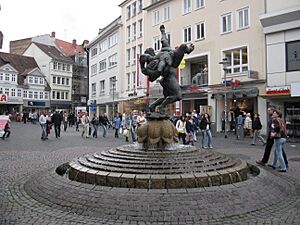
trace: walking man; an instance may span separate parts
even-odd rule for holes
[[[56,111],[52,116],[51,120],[54,125],[55,133],[56,138],[60,137],[61,128],[62,118],[62,117],[58,111]]]
[[[46,140],[47,138],[47,134],[46,130],[47,122],[46,114],[43,112],[42,112],[39,118],[39,122],[41,126],[42,131],[41,138],[42,140]]]

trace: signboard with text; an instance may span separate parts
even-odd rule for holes
[[[7,94],[0,94],[0,103],[7,103],[8,102],[8,98]]]
[[[280,86],[276,87],[266,87],[266,94],[269,95],[289,95],[290,93],[290,87],[288,86]]]

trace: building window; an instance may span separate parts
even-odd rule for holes
[[[232,13],[224,15],[221,18],[221,33],[227,33],[232,31]]]
[[[153,20],[153,25],[158,25],[160,22],[160,16],[159,11],[154,11],[153,17],[154,15]]]
[[[108,40],[109,44],[108,42],[109,46],[110,47],[111,47],[117,44],[117,34],[116,33],[114,34],[110,36],[109,36]]]
[[[16,82],[16,75],[14,74],[12,74],[12,82]]]
[[[66,64],[62,64],[62,70],[65,71],[66,71]]]
[[[69,85],[69,78],[66,78],[66,85]]]
[[[131,38],[131,26],[127,26],[127,42],[130,42]]]
[[[92,88],[91,92],[93,93],[91,93],[93,98],[94,97],[96,96],[96,83],[92,83],[91,89]]]
[[[62,64],[60,63],[58,63],[58,70],[61,70]]]
[[[136,39],[136,35],[137,31],[136,28],[137,30],[136,23],[133,23],[132,26],[132,34],[133,32],[132,40],[135,40]]]
[[[53,62],[53,69],[56,70],[58,69],[58,63],[57,62]]]
[[[96,75],[97,73],[97,64],[95,64],[91,66],[91,73],[92,75]]]
[[[130,73],[128,73],[126,74],[127,78],[127,91],[131,90],[130,89]]]
[[[105,80],[101,80],[100,83],[100,94],[99,95],[101,96],[105,95]]]
[[[139,44],[138,47],[137,54],[141,55],[142,53],[142,44]]]
[[[136,72],[132,72],[132,79],[133,89],[137,88],[136,87]]]
[[[54,84],[56,84],[56,77],[53,77],[52,82]]]
[[[249,8],[243,8],[245,9],[238,10],[237,13],[237,22],[238,26],[237,29],[241,29],[249,27]]]
[[[3,81],[3,73],[0,73],[0,81]]]
[[[65,83],[65,78],[63,78],[65,77],[61,78],[61,84],[64,85]]]
[[[16,90],[17,89],[13,88],[11,90],[11,96],[14,97],[16,96]]]
[[[22,90],[20,89],[17,90],[17,95],[18,97],[22,97]]]
[[[67,71],[70,72],[70,66],[71,65],[67,64]]]
[[[138,0],[138,13],[142,12],[143,6],[143,0]]]
[[[204,6],[204,0],[195,0],[195,8],[197,9],[205,7]]]
[[[109,67],[113,67],[113,66],[117,65],[117,54],[115,54],[113,55],[108,58],[109,66]]]
[[[5,74],[5,81],[9,81],[10,79],[10,78],[9,74]]]
[[[143,21],[141,18],[138,22],[138,30],[139,28],[138,33],[138,37],[142,37],[143,35]]]
[[[36,91],[34,91],[34,99],[38,99],[38,92]]]
[[[296,40],[298,41],[286,42],[286,70],[287,72],[294,71],[299,71],[300,69],[300,40]]]
[[[126,59],[127,63],[126,62],[127,66],[130,66],[131,57],[130,52],[131,52],[130,49],[127,49],[126,52],[126,57],[127,61]]]
[[[28,98],[31,99],[33,98],[33,92],[32,91],[28,91]]]
[[[34,77],[34,84],[38,84],[39,82],[39,78],[38,77]]]
[[[44,99],[44,92],[40,92],[39,94],[39,98],[42,99]]]
[[[196,24],[196,40],[200,40],[205,38],[205,27],[204,22],[200,22],[202,23]]]
[[[106,69],[106,59],[105,59],[99,62],[99,72],[105,71]]]
[[[136,63],[136,47],[133,47],[132,50],[132,57],[133,55],[132,59],[133,57],[132,65],[135,65]]]
[[[57,84],[60,85],[61,83],[61,78],[59,77],[57,77]]]
[[[223,52],[224,58],[227,58],[227,61],[228,63],[226,72],[229,74],[232,74],[246,72],[248,71],[248,54],[247,47],[237,48],[239,49],[228,50]]]
[[[9,88],[5,88],[4,91],[4,92],[8,97],[9,95]]]
[[[127,19],[130,19],[131,17],[131,6],[129,6],[131,5],[127,6]]]
[[[168,6],[164,8],[163,11],[164,15],[163,13],[163,21],[167,21],[170,20],[170,6]]]
[[[132,17],[136,16],[137,9],[136,6],[136,2],[133,2],[132,7]]]
[[[68,100],[69,100],[69,92],[65,92],[65,99]]]
[[[157,36],[153,38],[153,47],[155,51],[159,51],[161,47],[160,37],[158,36]]]
[[[56,94],[56,99],[60,99],[60,92],[58,90]]]
[[[44,83],[44,78],[39,78],[39,82],[42,86]]]
[[[33,83],[33,77],[29,76],[28,79],[28,83],[31,84]]]
[[[45,92],[44,94],[44,98],[47,99],[49,99],[49,95],[48,92]]]
[[[191,12],[191,0],[183,0],[183,14],[187,14],[187,13]]]
[[[105,41],[100,42],[99,47],[99,52],[103,52],[104,51],[109,47],[106,46],[108,46],[107,44],[107,40],[103,40]]]
[[[183,34],[183,42],[188,43],[186,42],[191,42],[192,40],[192,28],[190,27],[186,27],[185,29],[184,27]]]
[[[23,97],[26,98],[28,97],[27,92],[27,90],[24,90],[23,93]]]
[[[65,99],[65,92],[61,92],[61,98],[62,100]]]
[[[113,92],[114,91],[115,93],[116,89],[116,77],[114,77],[116,76],[112,77],[108,80],[110,80],[110,92]]]
[[[91,56],[93,57],[93,56],[97,55],[97,47],[94,47],[91,52]]]
[[[56,92],[54,91],[52,91],[52,99],[55,99],[56,95]]]

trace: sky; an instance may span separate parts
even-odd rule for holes
[[[0,51],[5,52],[9,52],[9,41],[17,40],[40,35],[49,34],[54,30],[56,33],[56,38],[70,42],[74,39],[77,39],[77,44],[82,44],[84,39],[91,41],[97,36],[99,29],[106,26],[121,15],[121,9],[118,5],[125,0],[0,0],[1,9],[0,12],[0,31],[2,31],[4,38],[2,49]]]

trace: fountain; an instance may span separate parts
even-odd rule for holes
[[[68,172],[67,177],[71,180],[90,184],[115,187],[128,188],[160,189],[183,188],[191,188],[215,186],[223,185],[243,181],[247,179],[248,167],[246,162],[211,150],[200,149],[193,146],[183,146],[176,144],[177,140],[176,136],[177,132],[175,126],[169,121],[169,117],[165,114],[164,109],[166,105],[171,104],[181,99],[181,92],[180,87],[176,78],[176,69],[186,53],[188,54],[194,50],[194,45],[183,44],[174,50],[170,48],[163,24],[160,28],[162,36],[161,42],[163,47],[160,52],[155,54],[153,49],[149,48],[141,55],[140,60],[142,72],[153,82],[160,76],[160,83],[163,88],[164,97],[157,100],[150,105],[150,111],[147,115],[147,122],[137,129],[139,146],[130,145],[126,145],[104,151],[86,155],[72,160],[68,165],[67,170]]]

